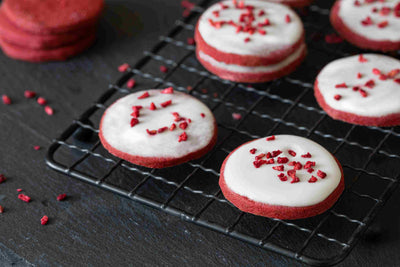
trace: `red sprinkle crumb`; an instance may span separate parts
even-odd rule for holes
[[[160,128],[156,131],[159,133],[161,133],[169,129],[167,128],[169,127],[164,127]]]
[[[267,158],[271,158],[272,156],[271,152],[267,152],[266,157]]]
[[[326,173],[320,170],[318,170],[317,173],[318,176],[323,179],[326,177]]]
[[[179,128],[183,129],[184,130],[188,127],[188,123],[187,122],[183,122],[179,124]]]
[[[37,103],[40,105],[46,105],[47,104],[47,100],[45,98],[41,97],[40,96],[37,100]]]
[[[186,141],[188,137],[186,133],[184,131],[179,137],[178,142]]]
[[[372,88],[375,86],[375,83],[373,79],[370,80],[365,83],[366,88],[367,87]]]
[[[57,196],[57,201],[62,201],[66,199],[67,195],[65,194],[61,194]]]
[[[290,15],[287,14],[285,17],[285,19],[286,23],[290,23],[291,22],[291,18]]]
[[[341,95],[338,95],[338,94],[334,96],[334,99],[338,101],[341,99]]]
[[[24,97],[30,99],[30,98],[34,98],[36,96],[36,92],[28,90],[27,89],[24,93]]]
[[[277,163],[284,164],[288,162],[290,160],[286,157],[278,157],[277,159]]]
[[[155,104],[152,102],[151,103],[149,107],[150,110],[156,110],[157,109]]]
[[[372,71],[372,73],[376,75],[380,75],[381,73],[381,71],[379,69],[375,68],[373,68]]]
[[[349,87],[345,84],[347,83],[343,83],[339,84],[337,84],[336,83],[335,88],[347,88]]]
[[[266,161],[268,162],[265,163],[270,164],[274,164],[275,162],[276,161],[272,158]]]
[[[0,174],[0,184],[6,181],[7,180],[5,176],[2,174]]]
[[[169,87],[164,89],[160,92],[163,94],[173,94],[174,92],[174,91],[173,87]]]
[[[18,197],[19,199],[23,201],[28,203],[29,201],[30,203],[31,199],[29,196],[23,194],[19,194]]]
[[[152,130],[146,129],[146,132],[150,135],[156,135],[157,134],[157,130]]]
[[[140,122],[139,121],[137,118],[132,118],[130,124],[131,127],[133,127]]]
[[[266,141],[271,141],[275,140],[275,136],[273,135],[271,136],[266,138]]]
[[[48,114],[50,116],[54,114],[54,112],[53,108],[52,108],[49,106],[45,106],[45,109],[44,109],[47,115]]]
[[[19,188],[15,191],[20,192],[24,190]]]
[[[238,120],[242,119],[242,115],[239,113],[232,113],[232,118],[236,120]]]
[[[279,150],[276,150],[272,152],[272,157],[275,157],[281,154],[283,152]]]
[[[41,149],[41,147],[39,146],[35,146],[33,147],[35,151],[36,150],[37,151]]]
[[[329,44],[334,44],[343,42],[343,38],[335,33],[330,34],[326,35],[325,36],[325,42]]]
[[[360,57],[358,58],[359,62],[364,63],[364,62],[368,62],[368,61],[362,54],[358,56]]]
[[[118,67],[118,71],[121,72],[126,72],[130,66],[129,65],[128,63],[125,63],[123,64]]]
[[[387,75],[388,78],[393,78],[398,74],[400,73],[400,69],[394,69],[390,71]]]
[[[305,169],[308,169],[314,166],[315,166],[316,163],[312,161],[307,161],[305,165],[304,166]]]
[[[379,77],[380,80],[387,80],[388,76],[387,78],[387,75],[381,74]]]
[[[254,148],[249,151],[251,154],[255,154],[257,150],[257,149]]]
[[[288,176],[293,178],[296,177],[296,170],[288,170],[287,173]]]
[[[302,168],[302,164],[300,162],[296,162],[294,166],[294,170],[301,170]]]
[[[46,225],[47,224],[49,219],[48,216],[47,217],[46,215],[41,218],[41,223],[42,225]]]
[[[393,81],[400,84],[400,77],[399,79],[396,79]]]
[[[170,126],[169,130],[172,131],[176,128],[176,125],[174,123]]]
[[[146,98],[150,96],[148,92],[144,92],[141,96],[138,97],[138,99],[142,99]]]
[[[162,65],[160,67],[160,71],[164,73],[167,73],[168,72],[168,68],[166,66]]]
[[[315,170],[313,168],[309,168],[308,167],[307,172],[311,173]]]
[[[133,79],[129,79],[127,82],[127,87],[131,89],[135,87],[136,83],[137,82]]]
[[[203,118],[205,118],[205,114],[203,113],[202,113],[199,115]]]
[[[312,157],[310,153],[309,152],[305,153],[307,154],[301,155],[301,157],[306,158],[311,158]]]
[[[172,104],[172,100],[167,100],[169,101],[166,101],[160,104],[163,108],[164,108]]]
[[[4,208],[0,205],[0,213],[3,213],[4,212]]]
[[[362,74],[361,73],[357,73],[357,78],[360,79],[362,78]]]
[[[289,150],[288,152],[291,156],[295,157],[296,156],[296,152],[292,150]]]
[[[365,90],[359,89],[359,93],[360,93],[362,97],[367,97],[368,95],[368,94]]]
[[[265,160],[257,160],[253,162],[253,166],[254,164],[255,168],[258,168],[262,166],[262,165],[267,163],[267,161]]]
[[[278,166],[271,167],[275,170],[280,171],[284,171],[284,166],[282,165],[280,165]]]
[[[249,36],[248,38],[247,36],[244,40],[245,43],[249,42],[250,40]]]
[[[6,95],[2,95],[2,98],[3,104],[8,105],[10,105],[12,102],[10,98],[11,97],[9,97]]]
[[[281,176],[278,175],[279,179],[283,182],[288,180],[288,177],[283,174],[284,173],[280,173],[283,175]]]
[[[263,153],[260,154],[255,157],[256,160],[259,160],[263,158],[264,156],[265,158],[265,154]]]
[[[385,21],[383,21],[377,24],[377,25],[379,28],[383,28],[387,27],[389,23],[388,22],[386,19]]]
[[[317,178],[315,176],[311,176],[311,177],[308,181],[309,183],[313,183],[317,182]]]
[[[195,39],[191,37],[187,38],[187,44],[190,45],[194,45],[195,43]]]
[[[292,179],[290,183],[296,183],[300,182],[300,179],[296,176],[297,177],[292,177]]]

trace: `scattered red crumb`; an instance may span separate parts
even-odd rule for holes
[[[287,173],[288,176],[293,178],[296,177],[296,170],[288,170]]]
[[[318,170],[317,173],[318,176],[323,179],[326,177],[326,173],[320,170]]]
[[[172,104],[172,100],[167,100],[169,101],[166,101],[160,104],[163,108],[164,108]]]
[[[187,139],[188,138],[186,133],[184,132],[179,136],[178,141],[179,142],[186,141]]]
[[[399,79],[396,79],[393,81],[400,84],[400,77]]]
[[[360,79],[362,78],[362,74],[361,73],[357,73],[357,78]]]
[[[311,176],[311,177],[308,181],[309,183],[313,183],[317,182],[317,178],[315,176]]]
[[[6,95],[2,95],[2,98],[3,104],[8,105],[10,105],[12,102],[10,98]]]
[[[146,129],[146,132],[150,135],[156,135],[157,134],[157,130],[152,130]]]
[[[336,34],[337,33],[331,33],[333,34],[329,34],[325,36],[325,42],[329,44],[334,44],[343,42],[343,38]]]
[[[267,163],[267,161],[265,160],[257,160],[253,162],[254,167],[256,168],[260,168],[262,165]]]
[[[383,28],[387,27],[389,23],[388,22],[386,19],[385,21],[383,21],[377,24],[377,25],[379,28]]]
[[[245,43],[249,42],[250,40],[249,36],[248,38],[247,36],[244,40]]]
[[[280,171],[284,171],[284,166],[282,165],[280,165],[278,166],[271,167],[275,170]]]
[[[400,73],[400,69],[394,69],[390,71],[387,75],[388,78],[393,78],[398,74]]]
[[[311,173],[315,170],[313,168],[309,168],[308,167],[307,172]]]
[[[242,119],[242,115],[239,113],[232,113],[232,118],[236,120],[238,120]]]
[[[189,91],[193,90],[193,87],[192,86],[188,86],[185,88]]]
[[[286,23],[290,23],[291,22],[291,18],[290,15],[287,14],[285,17],[285,19]]]
[[[36,92],[28,90],[27,89],[24,93],[24,97],[29,99],[30,98],[34,98],[36,96]]]
[[[156,110],[156,107],[154,103],[152,101],[149,108],[151,110]]]
[[[47,115],[48,114],[50,116],[54,114],[54,112],[53,108],[52,108],[49,106],[45,106],[45,109],[44,109]]]
[[[176,128],[176,125],[174,123],[170,126],[169,130],[172,131]]]
[[[308,169],[314,166],[315,166],[316,163],[312,161],[307,161],[305,165],[304,166],[305,169]]]
[[[296,156],[296,152],[292,150],[289,150],[288,152],[291,156],[295,157]]]
[[[167,128],[169,127],[164,127],[160,128],[156,131],[159,133],[161,133],[169,129]]]
[[[24,190],[19,188],[15,191],[20,192]]]
[[[362,54],[358,56],[360,57],[358,58],[359,62],[364,63],[364,62],[368,62],[368,61]]]
[[[306,158],[311,158],[312,157],[310,153],[308,152],[305,154],[301,155],[301,157]]]
[[[0,174],[0,184],[6,181],[7,180],[5,176],[2,174]]]
[[[127,71],[129,67],[130,67],[128,63],[125,63],[121,65],[118,67],[118,70],[119,72],[123,72]]]
[[[300,179],[296,176],[297,177],[292,177],[292,179],[290,183],[296,183],[300,182]]]
[[[265,154],[263,153],[260,154],[255,157],[256,160],[259,160],[263,158],[264,156],[265,158]]]
[[[174,92],[173,87],[169,87],[164,89],[160,92],[163,94],[173,94]]]
[[[338,101],[341,99],[341,95],[338,95],[338,94],[334,96],[334,99]]]
[[[160,67],[160,71],[164,73],[167,73],[168,72],[168,68],[166,66],[162,65]]]
[[[0,213],[3,213],[4,212],[4,208],[0,205]]]
[[[266,138],[266,141],[271,141],[275,140],[275,136],[273,135],[271,136]]]
[[[23,194],[19,194],[18,197],[19,199],[23,201],[28,203],[29,201],[30,203],[31,198],[28,196]]]
[[[37,100],[37,103],[40,105],[46,105],[47,104],[47,100],[45,98],[41,97],[40,96]]]
[[[41,218],[41,223],[42,225],[46,225],[47,224],[49,219],[48,216],[47,217],[46,215]]]
[[[252,150],[251,148],[249,152],[252,154],[255,154],[257,150],[258,149],[253,148]]]
[[[183,122],[179,124],[179,128],[183,129],[184,130],[188,127],[188,123],[187,122]]]
[[[132,118],[130,124],[131,127],[133,127],[139,123],[139,120],[136,118]]]
[[[360,93],[362,97],[367,97],[368,95],[368,94],[365,90],[359,89],[359,93]]]
[[[57,201],[61,201],[66,200],[64,199],[68,196],[65,194],[61,194],[57,196]]]
[[[277,163],[284,164],[288,162],[290,160],[286,157],[278,157],[277,159]]]
[[[365,84],[366,87],[372,88],[376,85],[375,84],[374,80],[370,79],[372,80],[367,81]]]
[[[139,95],[138,99],[143,99],[149,97],[149,94],[150,93],[147,92],[143,93],[140,97]]]
[[[203,113],[202,113],[199,115],[203,118],[205,118],[205,114]]]
[[[35,146],[33,147],[35,151],[36,150],[37,151],[41,149],[41,147],[39,146]]]
[[[131,89],[135,87],[136,83],[135,79],[131,78],[133,79],[129,79],[127,82],[127,87]]]
[[[187,37],[187,44],[190,45],[194,45],[195,43],[195,39],[193,37],[189,37],[188,39]]]
[[[281,154],[283,152],[279,150],[276,150],[272,152],[272,157],[275,157]]]
[[[278,175],[279,179],[283,182],[288,180],[288,177],[286,176],[282,173],[281,174],[283,175],[279,176],[281,175]]]
[[[294,166],[294,170],[301,170],[302,168],[302,164],[300,162],[296,162]]]
[[[195,4],[187,0],[183,0],[182,2],[181,0],[181,6],[186,9],[194,9],[192,8],[196,5]]]
[[[336,83],[335,88],[347,88],[348,87],[346,83],[342,83],[341,84],[337,84]]]

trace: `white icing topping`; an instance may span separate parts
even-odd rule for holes
[[[210,56],[206,54],[199,50],[199,57],[203,60],[209,63],[213,66],[219,68],[234,72],[243,73],[265,73],[278,71],[294,62],[299,58],[306,48],[305,44],[300,46],[298,50],[282,61],[277,64],[273,64],[266,66],[252,66],[254,67],[236,65],[232,64],[227,64],[223,62],[219,62]]]
[[[214,118],[212,113],[207,106],[192,96],[176,91],[172,94],[161,94],[160,90],[152,89],[147,91],[151,96],[143,99],[138,99],[145,91],[140,91],[121,98],[108,108],[103,116],[101,130],[104,137],[111,146],[123,152],[133,155],[145,157],[163,157],[178,158],[203,148],[209,144],[214,135]],[[178,127],[179,122],[174,122],[174,117],[171,112],[178,112],[180,116],[192,120],[188,127],[184,130]],[[142,105],[144,107],[140,110],[139,123],[132,127],[130,126],[132,106]],[[172,131],[167,130],[161,133],[150,136],[145,129],[154,130],[164,127],[170,127],[173,122],[177,125],[176,129]],[[178,142],[179,136],[185,131],[188,137],[187,141]],[[172,104],[163,109],[159,104],[172,99]],[[152,102],[156,105],[157,109],[153,111],[148,108]],[[205,115],[204,119],[201,115],[201,112]]]
[[[229,156],[225,166],[224,176],[226,184],[233,192],[246,197],[254,201],[272,205],[278,205],[294,207],[303,207],[318,204],[324,200],[336,189],[341,179],[341,171],[334,157],[324,148],[318,144],[308,139],[301,137],[289,135],[277,135],[274,141],[268,141],[264,138],[258,139],[242,146]],[[301,181],[297,183],[290,183],[291,179],[289,176],[288,181],[283,182],[276,176],[282,172],[272,169],[273,166],[282,165],[277,163],[268,165],[263,165],[259,168],[255,168],[253,164],[255,156],[261,153],[271,152],[280,149],[283,153],[277,157],[286,157],[291,161],[300,161],[303,165],[308,161],[316,161],[315,170],[312,174],[303,169],[296,171],[296,175]],[[323,180],[316,175],[318,169],[326,173],[326,176]],[[318,178],[317,182],[309,184],[308,180],[312,175]],[[284,163],[284,172],[294,168]],[[312,154],[312,158],[302,158],[301,155],[308,153]],[[297,153],[296,157],[291,156],[287,150],[292,150]],[[258,150],[254,155],[249,152],[253,147]]]
[[[247,5],[251,5],[255,7],[253,12],[255,16],[255,20],[252,25],[264,22],[267,17],[272,24],[261,28],[268,32],[264,35],[257,32],[251,35],[248,33],[242,32],[236,33],[235,27],[228,25],[224,25],[218,29],[210,25],[208,20],[211,19],[214,21],[228,21],[232,20],[236,23],[239,23],[239,16],[247,9],[236,9],[231,1],[224,1],[220,2],[230,8],[222,9],[219,3],[213,5],[203,13],[199,21],[198,26],[199,32],[206,43],[220,51],[242,55],[266,56],[274,51],[284,49],[284,47],[294,45],[302,37],[304,32],[302,22],[295,12],[286,6],[279,4],[254,0],[249,0],[244,2]],[[285,20],[286,15],[290,16],[292,22],[288,23]],[[219,11],[219,17],[215,17],[213,11]],[[266,14],[261,16],[258,15],[262,9]],[[250,38],[250,42],[244,42],[245,38]]]
[[[383,116],[391,114],[400,113],[400,84],[395,82],[394,79],[380,80],[378,75],[373,74],[372,70],[376,68],[385,74],[389,73],[392,69],[400,69],[400,61],[394,58],[382,55],[374,54],[364,54],[363,57],[369,61],[363,63],[359,61],[359,56],[353,56],[340,59],[333,61],[323,68],[317,78],[319,90],[328,105],[334,109],[363,116],[376,117]],[[362,97],[360,93],[352,90],[352,86],[363,85],[372,78],[376,84],[371,88],[364,86],[361,88],[368,93],[368,97]],[[336,84],[346,83],[349,88],[339,89],[335,88]],[[338,101],[333,98],[338,94],[343,97]],[[361,79],[356,78],[358,73],[362,75]],[[400,73],[394,77],[399,80]]]
[[[372,40],[378,40],[380,41],[387,40],[400,42],[400,17],[396,17],[394,14],[393,9],[400,1],[396,0],[385,0],[384,2],[378,1],[371,3],[364,3],[364,1],[360,0],[360,6],[355,6],[355,0],[341,0],[339,12],[339,16],[350,29],[360,35]],[[388,7],[392,9],[388,15],[384,16],[379,13],[382,7]],[[364,26],[361,22],[369,16],[372,19],[373,25]],[[388,25],[384,28],[380,28],[376,25],[384,21],[388,21]],[[373,12],[372,8],[377,8],[379,12]]]

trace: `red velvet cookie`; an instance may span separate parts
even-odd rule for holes
[[[187,94],[173,91],[172,87],[163,90],[153,89],[133,93],[118,100],[105,111],[101,120],[99,136],[104,147],[113,155],[135,164],[152,168],[161,168],[173,166],[201,157],[212,149],[216,142],[217,136],[217,128],[215,118],[207,106],[195,98]]]
[[[229,154],[222,165],[219,183],[225,198],[242,211],[266,217],[291,220],[311,217],[322,213],[331,207],[337,201],[344,189],[344,180],[342,168],[340,164],[333,155],[320,145],[306,138],[289,135],[278,135],[251,141],[242,145]]]
[[[360,48],[384,51],[391,51],[400,49],[400,1],[396,0],[375,1],[357,0],[338,0],[333,7],[331,11],[330,19],[333,26],[340,35],[349,42]]]
[[[314,86],[315,92],[315,96],[320,106],[333,118],[355,124],[374,126],[389,126],[400,125],[400,61],[394,58],[382,55],[372,54],[356,55],[336,60],[330,63],[322,69],[317,78]]]
[[[222,78],[239,82],[264,82],[278,78],[289,73],[299,66],[306,54],[306,46],[304,42],[304,29],[301,21],[294,11],[284,5],[263,1],[250,0],[246,1],[222,1],[212,6],[203,13],[197,24],[195,34],[196,44],[196,56],[206,69]]]
[[[103,10],[104,4],[103,0],[3,0],[2,7],[9,20],[18,27],[27,31],[35,33],[61,33],[74,31],[94,25]]]
[[[29,49],[18,45],[12,44],[0,37],[0,45],[4,53],[11,58],[21,60],[32,62],[58,61],[65,60],[80,53],[90,47],[94,42],[96,38],[95,33],[89,35],[83,39],[79,40],[77,43],[67,46],[44,50],[39,49]]]
[[[264,0],[262,1],[267,1],[272,2],[284,4],[293,7],[302,7],[310,5],[314,0]]]
[[[0,34],[1,38],[11,44],[22,46],[33,49],[46,49],[59,47],[74,43],[88,35],[92,35],[96,32],[94,27],[80,30],[75,32],[59,34],[33,34],[24,30],[23,30],[11,23],[5,15],[2,8],[0,8]]]

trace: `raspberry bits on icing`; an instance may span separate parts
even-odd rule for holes
[[[317,78],[314,87],[315,96],[319,104],[328,114],[332,118],[355,124],[371,126],[389,126],[400,125],[400,61],[394,58],[382,55],[372,54],[363,54],[344,58],[333,61],[323,68]]]
[[[306,46],[304,40],[304,30],[302,22],[295,12],[285,5],[263,1],[252,0],[244,1],[233,1],[221,1],[213,5],[203,13],[197,24],[195,32],[197,58],[206,69],[224,79],[240,82],[266,82],[287,75],[298,67],[305,57],[306,53]]]
[[[384,51],[391,51],[400,49],[400,1],[396,0],[337,0],[331,11],[330,18],[333,26],[341,36],[349,42],[361,48]]]
[[[314,216],[322,213],[331,207],[337,200],[344,189],[344,178],[341,166],[334,156],[318,144],[306,138],[290,135],[278,135],[273,138],[262,138],[243,144],[228,155],[221,168],[219,184],[226,199],[243,211],[262,216],[281,219],[299,219]]]
[[[154,168],[162,168],[176,165],[199,158],[208,152],[215,145],[217,137],[217,128],[215,118],[207,106],[195,98],[187,94],[175,91],[171,87],[162,90],[154,89],[133,93],[118,100],[107,109],[101,118],[99,137],[104,147],[113,155],[138,165]]]

